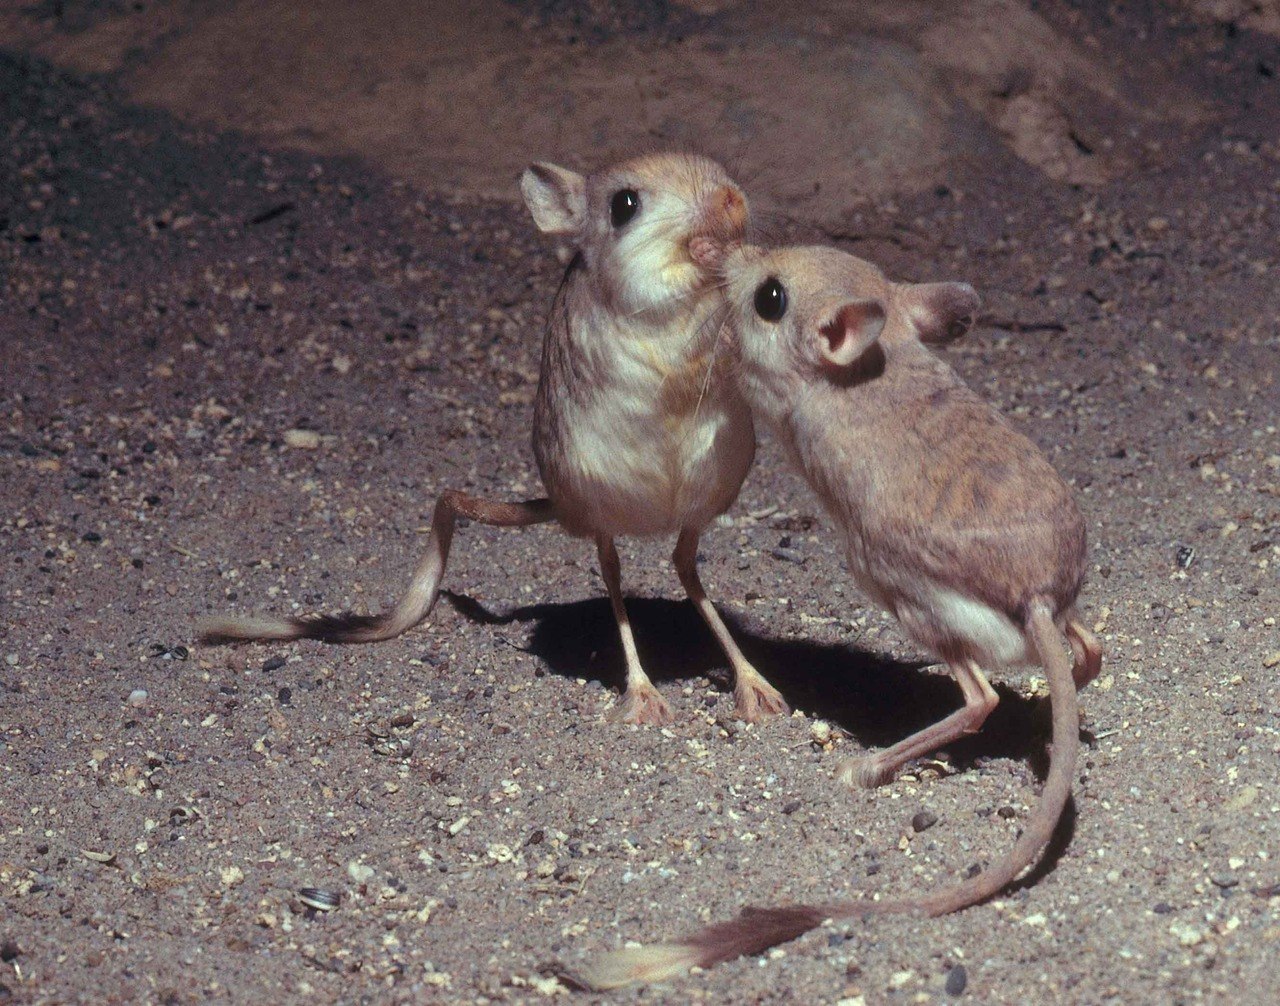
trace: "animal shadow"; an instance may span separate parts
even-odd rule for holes
[[[730,615],[724,618],[747,658],[783,695],[792,707],[840,726],[866,747],[884,747],[953,713],[961,701],[959,689],[946,671],[927,671],[925,662],[902,661],[851,646],[767,637]],[[442,594],[464,617],[490,624],[534,623],[526,651],[540,658],[550,671],[567,677],[586,678],[620,690],[625,678],[625,665],[615,621],[607,599],[599,598],[566,603],[529,605],[498,615],[466,595],[444,590]],[[692,604],[664,599],[628,598],[627,606],[642,664],[655,682],[707,677],[728,690],[732,685],[726,659]],[[954,763],[963,769],[984,758],[1030,759],[1041,778],[1047,767],[1042,748],[1048,725],[1036,702],[1001,684],[994,685],[1001,701],[980,732],[948,747]]]
[[[782,694],[792,707],[840,726],[865,747],[885,747],[947,716],[962,702],[958,687],[945,671],[927,671],[928,663],[901,661],[852,646],[766,638],[733,616],[722,616],[748,659]],[[489,624],[534,623],[531,638],[523,649],[541,659],[552,672],[568,677],[589,679],[620,689],[625,679],[625,663],[610,603],[603,598],[556,604],[535,604],[498,615],[467,596],[444,590],[442,594],[463,616]],[[628,598],[627,607],[642,664],[655,682],[707,676],[727,689],[732,686],[726,660],[692,604],[663,599]],[[1048,706],[996,682],[1000,703],[979,732],[949,746],[952,764],[963,771],[988,758],[1026,759],[1042,781],[1049,767],[1044,743],[1050,732]],[[1076,814],[1074,799],[1070,799],[1049,841],[1034,867],[1009,889],[1029,888],[1053,870],[1073,839]]]

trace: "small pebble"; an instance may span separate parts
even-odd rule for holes
[[[812,741],[820,745],[826,745],[831,739],[831,728],[829,724],[822,720],[817,720],[812,723],[810,730]]]
[[[432,361],[432,351],[426,347],[420,347],[402,359],[402,365],[409,371],[414,372],[426,369]]]
[[[267,672],[274,671],[284,666],[286,662],[284,657],[278,656],[273,656],[264,661],[262,665],[262,671]]]
[[[285,431],[283,438],[286,445],[294,449],[313,450],[319,448],[321,441],[320,433],[312,430],[296,429],[292,429]]]
[[[914,815],[911,821],[912,828],[917,833],[923,832],[937,823],[938,819],[937,815],[928,811],[921,811]]]
[[[149,696],[148,690],[142,688],[138,688],[131,691],[127,699],[128,706],[139,708],[143,707],[147,703]]]
[[[781,546],[772,549],[771,554],[773,558],[780,560],[802,565],[806,562],[807,556],[795,549]]]
[[[961,996],[967,988],[967,971],[963,965],[957,965],[948,972],[945,982],[945,990],[948,995],[956,997]]]
[[[1170,934],[1176,938],[1180,946],[1187,948],[1196,946],[1203,942],[1206,936],[1206,931],[1188,922],[1179,920],[1171,924],[1169,928]]]

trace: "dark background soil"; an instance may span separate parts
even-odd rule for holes
[[[968,279],[985,297],[984,323],[946,357],[1046,449],[1087,510],[1094,562],[1082,604],[1108,651],[1103,676],[1082,695],[1087,743],[1070,813],[1043,865],[1007,896],[948,918],[833,925],[769,955],[603,1001],[663,1003],[1270,1003],[1280,1000],[1280,362],[1280,54],[1269,4],[875,6],[794,4],[771,22],[760,4],[427,4],[413,17],[330,4],[272,6],[220,3],[7,4],[0,23],[0,1003],[529,1002],[567,993],[540,966],[733,915],[742,904],[921,889],[1006,850],[1037,796],[1044,737],[1035,675],[1005,678],[1001,706],[978,736],[878,792],[846,792],[832,781],[839,758],[891,742],[954,708],[959,695],[854,589],[816,503],[767,441],[738,504],[703,541],[704,578],[749,653],[798,714],[750,728],[734,721],[723,661],[678,588],[664,541],[623,542],[624,573],[642,656],[678,713],[670,729],[617,728],[602,721],[621,681],[621,657],[590,547],[554,530],[460,529],[443,600],[429,622],[398,640],[367,647],[196,647],[192,623],[205,613],[379,608],[406,583],[441,488],[519,499],[540,491],[527,439],[541,330],[564,254],[533,231],[510,182],[523,160],[553,155],[585,169],[633,147],[698,143],[740,173],[768,238],[835,241],[906,279]],[[863,84],[883,122],[846,159]],[[545,80],[559,58],[569,70],[552,107],[519,82]],[[432,85],[452,72],[476,105],[447,108]],[[308,909],[301,888],[339,894],[334,912]],[[822,68],[847,64],[845,49],[862,54],[836,89]],[[404,128],[425,107],[445,117],[429,131]],[[409,43],[437,23],[439,53]],[[677,59],[684,77],[634,67]],[[776,64],[744,75],[741,53]]]

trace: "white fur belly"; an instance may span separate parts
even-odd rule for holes
[[[931,644],[940,648],[948,641],[961,642],[969,656],[984,668],[993,669],[1028,663],[1029,657],[1025,634],[1007,615],[980,601],[945,588],[937,587],[924,591],[918,602],[901,605],[898,617],[913,635],[919,632],[922,642],[929,643],[927,636],[932,635],[938,642]]]
[[[974,598],[892,568],[876,567],[872,572],[856,541],[851,541],[848,558],[850,569],[862,590],[897,617],[905,633],[937,657],[959,650],[988,670],[1031,662],[1025,635],[1018,625],[1004,613]]]
[[[703,527],[731,504],[747,472],[754,450],[754,432],[746,409],[724,408],[724,403],[704,400],[694,412],[669,414],[654,408],[657,399],[636,397],[620,409],[615,399],[611,409],[582,408],[567,426],[565,469],[558,496],[584,513],[591,528],[612,535],[652,535],[673,533],[687,527]]]

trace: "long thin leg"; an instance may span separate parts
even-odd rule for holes
[[[1096,638],[1075,615],[1066,620],[1065,632],[1074,654],[1075,660],[1072,673],[1077,691],[1082,689],[1101,673],[1103,655],[1101,647]]]
[[[905,763],[929,753],[965,735],[977,732],[998,703],[998,697],[976,663],[966,660],[948,665],[960,686],[965,703],[964,707],[940,721],[875,754],[862,759],[849,759],[841,767],[839,779],[850,786],[856,783],[867,788],[873,788],[890,780]]]
[[[612,538],[601,534],[596,540],[601,571],[619,630],[626,664],[626,680],[624,698],[609,714],[608,718],[614,722],[660,725],[672,721],[671,709],[655,688],[641,666],[622,594],[620,562]]]
[[[734,674],[735,690],[735,716],[747,722],[754,722],[766,716],[789,713],[789,707],[779,692],[762,677],[741,652],[715,608],[706,595],[697,572],[697,550],[699,535],[697,531],[686,529],[679,535],[672,559],[678,576],[687,594],[710,628],[728,659]]]
[[[521,527],[552,520],[555,515],[550,501],[546,498],[520,502],[489,501],[454,490],[445,490],[438,499],[426,548],[407,590],[393,608],[376,615],[341,614],[304,617],[213,618],[204,620],[198,628],[202,642],[223,642],[243,640],[289,640],[307,638],[332,643],[365,643],[394,638],[423,620],[433,608],[447,564],[456,516],[462,516],[484,524],[502,527]]]

